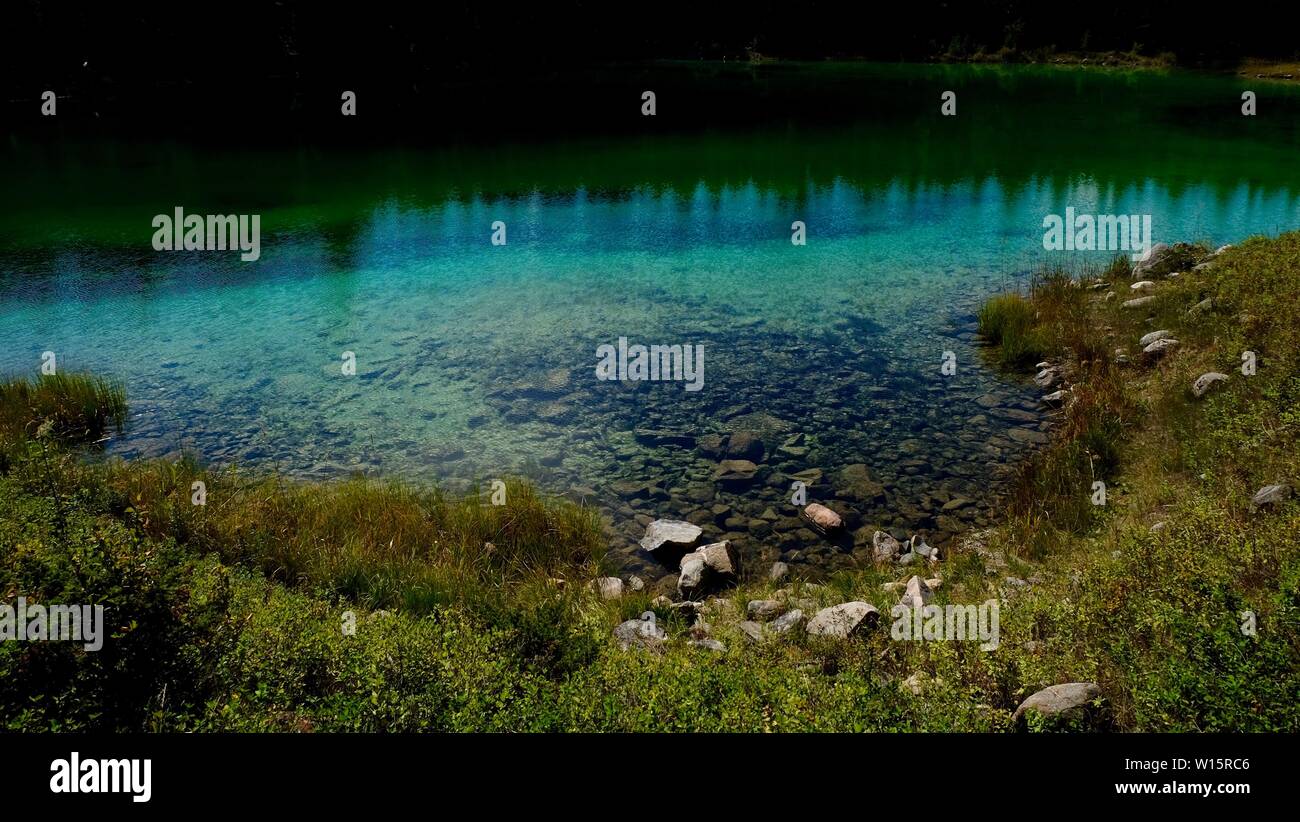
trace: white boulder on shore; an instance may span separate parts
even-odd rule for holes
[[[812,636],[847,639],[865,627],[872,627],[879,618],[879,610],[869,603],[858,601],[852,601],[820,610],[806,625],[806,632]]]
[[[1191,389],[1193,394],[1197,398],[1204,397],[1217,384],[1228,380],[1229,376],[1225,374],[1217,372],[1208,372],[1200,376],[1194,381]]]
[[[668,638],[665,631],[657,625],[656,617],[653,611],[646,611],[637,619],[629,620],[619,624],[612,633],[622,649],[639,648],[649,650],[658,650]]]
[[[652,521],[647,527],[646,534],[640,541],[641,548],[650,553],[660,557],[664,553],[674,553],[678,551],[690,551],[695,547],[703,533],[701,528],[689,522],[678,520],[661,519]]]
[[[1101,696],[1101,688],[1094,682],[1073,682],[1050,686],[1035,693],[1022,702],[1013,715],[1013,722],[1018,720],[1028,711],[1032,710],[1047,716],[1060,714],[1087,705]]]
[[[703,546],[682,556],[679,565],[678,591],[683,597],[690,598],[708,588],[735,581],[739,572],[738,556],[730,541],[723,541]]]

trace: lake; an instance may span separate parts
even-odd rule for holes
[[[1104,266],[1114,251],[1045,252],[1043,217],[1066,212],[1151,215],[1154,240],[1227,243],[1300,224],[1300,97],[1294,90],[1184,72],[1105,72],[1058,68],[829,64],[750,67],[664,64],[627,83],[629,121],[535,139],[420,141],[407,134],[390,146],[210,144],[11,135],[0,157],[6,184],[0,246],[0,373],[35,374],[44,351],[56,351],[60,369],[87,369],[124,380],[132,407],[128,430],[106,447],[125,457],[193,451],[212,463],[237,462],[316,479],[362,474],[440,484],[459,493],[517,473],[604,511],[616,559],[638,573],[660,572],[635,547],[651,517],[687,518],[741,544],[742,555],[838,567],[853,559],[792,521],[791,482],[806,481],[809,501],[836,499],[853,512],[850,526],[926,532],[934,543],[998,517],[998,491],[1050,425],[1033,384],[982,363],[973,312],[987,295],[1023,284],[1039,265]],[[242,263],[237,252],[155,252],[151,219],[180,205],[189,213],[260,214],[261,259]],[[597,379],[598,347],[627,343],[704,346],[701,390],[678,381],[624,382]],[[665,76],[657,117],[639,119],[640,87]],[[728,445],[756,469],[718,469]],[[1241,91],[1259,92],[1259,115],[1241,116]],[[940,93],[956,92],[957,116],[940,115]],[[792,222],[805,222],[806,245],[791,244]],[[506,244],[490,243],[494,221],[506,224]],[[343,352],[355,354],[355,375],[344,374]],[[955,357],[955,374],[941,372],[946,351]]]

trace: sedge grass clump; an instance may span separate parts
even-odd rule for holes
[[[152,537],[172,539],[202,552],[218,552],[225,561],[258,568],[272,578],[289,584],[323,588],[372,607],[399,608],[423,612],[442,604],[475,600],[486,609],[496,609],[502,591],[551,578],[588,578],[598,573],[605,545],[595,510],[542,495],[525,480],[506,479],[502,505],[477,494],[459,497],[402,483],[360,478],[318,483],[295,482],[273,474],[251,474],[238,468],[206,469],[191,457],[173,461],[111,462],[101,467],[105,507],[128,518]],[[203,482],[205,505],[194,505],[194,483]]]
[[[1031,364],[1045,356],[1046,350],[1042,337],[1035,328],[1036,312],[1029,299],[1018,293],[1008,293],[993,297],[979,310],[978,317],[980,333],[998,347],[998,359],[1003,365],[1015,367]]]
[[[112,429],[120,432],[124,425],[127,406],[124,389],[120,383],[96,376],[82,373],[59,373],[39,376],[34,379],[18,378],[0,381],[0,429],[13,438],[32,438],[44,424],[52,436],[66,443],[82,443],[99,439]]]

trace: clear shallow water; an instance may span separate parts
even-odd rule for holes
[[[1235,81],[1205,78],[882,67],[812,68],[780,77],[839,97],[853,90],[881,104],[850,121],[540,145],[382,152],[224,151],[92,144],[60,148],[11,140],[6,162],[17,183],[6,200],[0,285],[0,372],[33,373],[44,350],[57,351],[62,368],[88,369],[124,378],[133,407],[130,428],[110,449],[127,456],[196,451],[210,461],[275,465],[298,476],[331,477],[355,472],[467,485],[524,472],[554,490],[590,499],[607,513],[617,556],[648,572],[632,543],[652,516],[689,517],[764,559],[780,555],[834,567],[850,557],[798,529],[785,502],[791,474],[814,470],[810,500],[839,496],[863,525],[925,530],[937,538],[996,516],[996,483],[1046,429],[1032,388],[984,368],[973,345],[973,311],[980,301],[1043,263],[1105,263],[1112,253],[1047,254],[1042,248],[1042,217],[1063,212],[1152,214],[1156,239],[1231,242],[1300,225],[1294,142],[1300,112],[1292,95],[1271,102],[1285,114],[1262,123],[1234,120]],[[151,217],[179,205],[194,213],[262,213],[262,260],[243,264],[236,254],[156,253],[149,247]],[[596,347],[622,337],[644,344],[704,344],[705,389],[691,394],[679,383],[619,385],[595,380]],[[717,456],[633,434],[639,428],[689,435],[754,430],[765,441],[763,468],[752,484],[713,481]],[[959,117],[948,123],[935,115],[938,86],[959,88]],[[507,222],[508,245],[489,245],[492,221]],[[941,356],[950,349],[959,358],[956,376],[940,375]],[[790,245],[790,222],[808,225],[808,245]],[[356,352],[357,376],[341,374],[341,352]],[[753,93],[744,76],[711,80]]]

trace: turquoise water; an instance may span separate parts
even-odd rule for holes
[[[12,139],[5,160],[17,183],[7,198],[0,297],[0,373],[34,373],[45,350],[56,351],[61,369],[91,369],[124,379],[133,408],[127,432],[107,447],[125,457],[195,451],[207,460],[272,466],[309,478],[364,473],[467,487],[507,474],[530,474],[554,491],[587,498],[607,513],[615,547],[637,566],[633,542],[650,516],[691,516],[757,552],[817,560],[804,534],[782,536],[752,522],[785,502],[790,475],[815,468],[826,473],[810,497],[832,497],[842,467],[862,463],[887,492],[842,496],[867,523],[946,534],[996,516],[995,482],[1033,445],[1007,431],[1046,429],[1033,387],[983,366],[973,338],[973,310],[986,295],[1020,282],[1039,264],[1105,264],[1111,252],[1045,253],[1042,218],[1074,206],[1079,213],[1151,214],[1156,240],[1223,243],[1300,226],[1295,95],[1280,98],[1287,116],[1255,124],[1235,114],[1236,81],[1215,78],[937,70],[931,67],[834,69],[834,94],[861,86],[866,97],[929,96],[927,82],[959,87],[959,116],[951,127],[920,101],[833,125],[784,122],[728,131],[524,146],[357,152],[257,151],[80,144],[60,149]],[[154,253],[150,219],[178,205],[190,211],[262,214],[261,260],[244,264],[235,253]],[[705,345],[705,388],[694,394],[678,383],[606,383],[595,379],[596,348],[623,336],[635,343]],[[690,433],[756,430],[766,442],[762,475],[745,489],[714,483],[714,457],[634,436],[636,428]],[[963,496],[977,501],[940,520],[943,503]],[[793,220],[807,223],[807,246],[789,242]],[[944,351],[957,354],[957,375],[939,373]],[[489,243],[496,219],[507,224],[507,245]],[[356,353],[356,376],[341,373],[344,351]],[[830,69],[809,67],[810,88]],[[660,481],[660,490],[628,490],[645,481]]]

